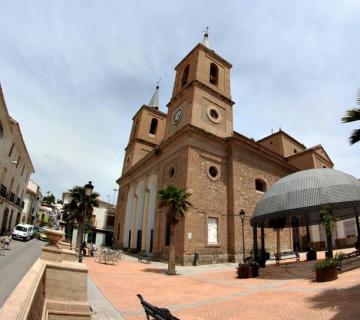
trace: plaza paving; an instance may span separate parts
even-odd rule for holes
[[[330,319],[334,320],[355,319],[360,319],[360,268],[339,274],[339,280],[323,283],[314,282],[313,262],[290,262],[283,263],[279,266],[272,265],[260,270],[260,277],[255,279],[236,279],[235,264],[227,264],[191,267],[177,267],[178,276],[166,276],[167,265],[162,263],[154,262],[150,264],[140,263],[133,257],[124,256],[117,266],[95,263],[94,258],[86,258],[85,262],[89,268],[89,276],[96,286],[114,307],[118,316],[110,319],[145,319],[145,315],[136,294],[140,293],[148,301],[160,307],[167,307],[174,315],[183,320],[190,319],[264,319],[268,320],[273,319]]]

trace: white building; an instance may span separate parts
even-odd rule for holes
[[[115,213],[116,207],[113,205],[98,198],[99,207],[94,207],[92,216],[91,225],[92,225],[91,230],[85,237],[86,243],[94,243],[98,246],[112,246],[113,240],[114,225],[115,217]],[[69,192],[64,192],[62,197],[63,201],[63,204],[69,203],[71,200]],[[76,226],[74,227],[72,238],[72,243],[74,247],[76,243],[77,231]]]
[[[21,214],[24,204],[24,198],[29,179],[34,170],[30,157],[21,133],[19,123],[9,116],[3,93],[0,85],[0,235],[4,235],[10,233],[15,225],[21,221]]]
[[[23,207],[21,222],[24,223],[33,224],[33,223],[35,219],[38,214],[42,199],[42,194],[40,188],[40,186],[33,181],[29,180],[26,191],[24,199],[24,209]]]

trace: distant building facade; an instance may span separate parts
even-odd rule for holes
[[[41,205],[42,197],[43,199],[42,194],[40,188],[40,186],[33,181],[29,180],[26,190],[25,196],[24,199],[24,209],[23,207],[21,222],[24,223],[33,224],[34,221],[38,215],[39,210]]]
[[[98,198],[99,206],[93,208],[92,216],[91,221],[91,230],[83,237],[87,243],[95,243],[98,247],[103,246],[112,246],[113,242],[113,237],[115,218],[115,214],[116,210],[115,206]],[[63,204],[65,205],[71,201],[70,193],[66,192],[62,195]],[[72,235],[72,242],[75,247],[76,242],[77,232],[77,226],[75,226]]]
[[[1,86],[0,87],[0,235],[4,235],[10,233],[15,225],[21,222],[22,216],[22,211],[24,207],[24,201],[26,190],[31,175],[35,171],[30,156],[28,152],[21,132],[19,123],[9,115]]]

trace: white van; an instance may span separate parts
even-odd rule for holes
[[[16,225],[12,233],[12,238],[15,239],[20,239],[24,241],[26,241],[32,239],[34,235],[34,228],[32,225],[24,224],[19,224],[17,225]]]

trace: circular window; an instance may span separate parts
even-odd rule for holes
[[[219,115],[217,111],[215,109],[211,109],[210,111],[210,115],[214,120],[218,119]]]
[[[210,121],[211,121],[217,124],[221,122],[221,116],[220,111],[216,108],[212,106],[209,106],[207,109],[207,115]]]
[[[218,175],[218,169],[214,166],[210,166],[208,172],[209,170],[209,174],[212,178],[216,178]]]
[[[173,177],[175,174],[175,168],[173,167],[172,166],[169,170],[169,177]]]
[[[294,153],[297,153],[297,151],[298,150],[294,149]]]

